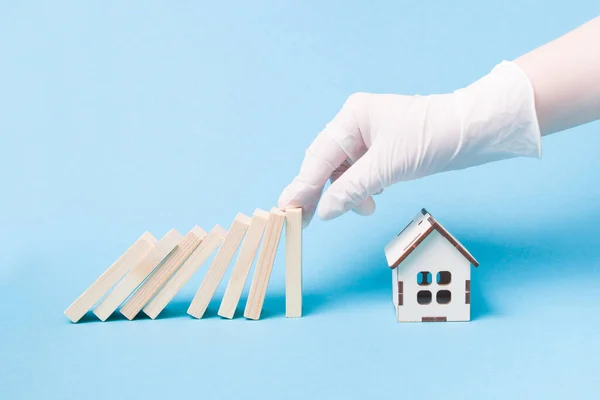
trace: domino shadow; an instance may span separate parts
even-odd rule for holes
[[[186,313],[193,299],[192,297],[179,300],[175,300],[169,303],[159,315],[157,316],[156,320],[166,319],[181,318],[188,318],[194,320],[195,318]],[[203,316],[201,319],[221,318],[217,314],[220,302],[220,299],[218,302],[213,299],[210,303]]]
[[[285,293],[281,292],[275,292],[273,293],[267,293],[263,306],[260,319],[285,318],[285,310],[286,304]],[[319,307],[323,303],[321,298],[318,294],[310,292],[304,292],[302,300],[303,305],[302,310],[302,317],[308,317],[315,314]],[[236,314],[242,316],[246,299],[242,300]]]
[[[95,323],[106,323],[122,321],[130,321],[117,310],[104,322],[99,319],[92,311],[88,311],[76,324]],[[149,320],[150,318],[144,314],[140,312],[134,319],[134,321],[139,320]]]
[[[261,313],[260,320],[285,317],[285,294],[278,292],[268,292],[264,301]],[[187,314],[187,310],[191,302],[191,298],[174,301],[170,303],[156,319],[189,318],[193,318]],[[303,297],[303,316],[310,316],[315,310],[315,305],[318,304],[318,297],[313,294],[305,294]],[[221,298],[217,296],[211,302],[202,319],[206,319],[221,318],[218,314]],[[243,315],[248,296],[245,293],[240,300],[233,319],[244,319]]]

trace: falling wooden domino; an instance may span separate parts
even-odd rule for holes
[[[223,244],[216,255],[188,309],[187,313],[196,318],[202,318],[229,265],[245,235],[251,221],[249,217],[241,213],[238,213],[230,227],[230,228]]]
[[[87,289],[66,309],[64,313],[72,322],[76,323],[118,282],[153,249],[157,241],[149,232],[146,232],[121,256]]]
[[[287,209],[285,214],[286,224],[286,317],[291,318],[297,318],[302,316],[302,208],[296,208],[294,209]]]
[[[269,213],[258,208],[254,213],[247,231],[246,236],[240,249],[239,255],[234,265],[232,273],[218,311],[218,315],[229,319],[233,318],[243,290],[246,281],[266,226],[269,217]]]
[[[147,254],[145,258],[138,263],[117,285],[109,295],[95,308],[93,312],[100,320],[105,321],[119,306],[152,272],[175,248],[184,237],[177,231],[173,229],[160,239],[153,250]]]
[[[120,311],[127,319],[132,320],[160,289],[161,287],[182,264],[206,236],[206,232],[196,225],[195,227],[190,230],[186,236],[177,247],[169,256],[152,274],[132,296],[125,302]]]
[[[220,245],[227,234],[227,231],[217,224],[202,241],[196,249],[187,259],[183,264],[172,276],[148,304],[144,307],[142,311],[151,318],[155,319],[166,306],[198,269]]]
[[[262,244],[259,252],[255,271],[253,277],[244,313],[244,317],[255,320],[259,319],[262,309],[271,273],[285,218],[285,214],[278,209],[273,208],[270,213],[265,230]]]

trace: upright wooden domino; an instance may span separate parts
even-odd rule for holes
[[[99,277],[66,309],[64,313],[72,322],[76,323],[113,287],[135,266],[153,249],[157,241],[149,232],[146,232]]]
[[[215,257],[188,309],[187,313],[196,318],[202,318],[214,294],[239,246],[249,226],[251,219],[242,213],[238,213],[230,227],[224,242]]]
[[[254,213],[238,256],[233,268],[232,273],[218,311],[218,315],[225,318],[233,318],[249,273],[269,217],[269,213],[258,208]]]
[[[206,232],[196,225],[188,233],[174,251],[152,274],[132,296],[125,302],[120,311],[127,319],[132,320],[159,290],[162,286],[182,264],[206,236]]]
[[[227,234],[227,231],[217,224],[208,234],[196,249],[173,275],[148,304],[144,307],[142,311],[151,318],[155,319],[166,306],[188,281],[200,267],[220,245]]]
[[[245,318],[256,320],[260,318],[261,313],[271,273],[285,218],[285,214],[278,209],[274,208],[270,212],[269,218],[265,229],[263,241],[259,252],[255,271],[253,277],[247,302],[244,313]]]
[[[100,320],[105,321],[119,306],[152,272],[175,248],[184,237],[177,231],[173,229],[160,239],[153,250],[148,253],[145,258],[138,263],[117,285],[109,295],[95,308],[93,312]]]
[[[302,208],[286,209],[286,212],[286,271],[286,317],[291,318],[297,318],[302,316]]]

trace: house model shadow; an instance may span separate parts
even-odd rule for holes
[[[471,264],[476,268],[479,264],[475,259],[426,209],[422,209],[398,235],[385,246],[385,254],[388,265],[392,270],[392,281],[393,301],[399,322],[421,322],[470,321],[471,295],[470,280]]]

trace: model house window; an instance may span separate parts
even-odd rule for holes
[[[437,292],[436,296],[436,300],[438,304],[447,304],[451,302],[451,292],[448,290],[441,290]]]
[[[448,271],[441,271],[437,273],[436,280],[437,284],[442,285],[447,285],[451,283],[451,273]]]
[[[430,272],[426,271],[422,271],[417,274],[417,281],[418,285],[422,286],[426,286],[431,284],[432,280],[432,275]]]
[[[432,294],[431,291],[427,290],[422,290],[417,293],[417,302],[422,305],[431,303],[432,298]]]

